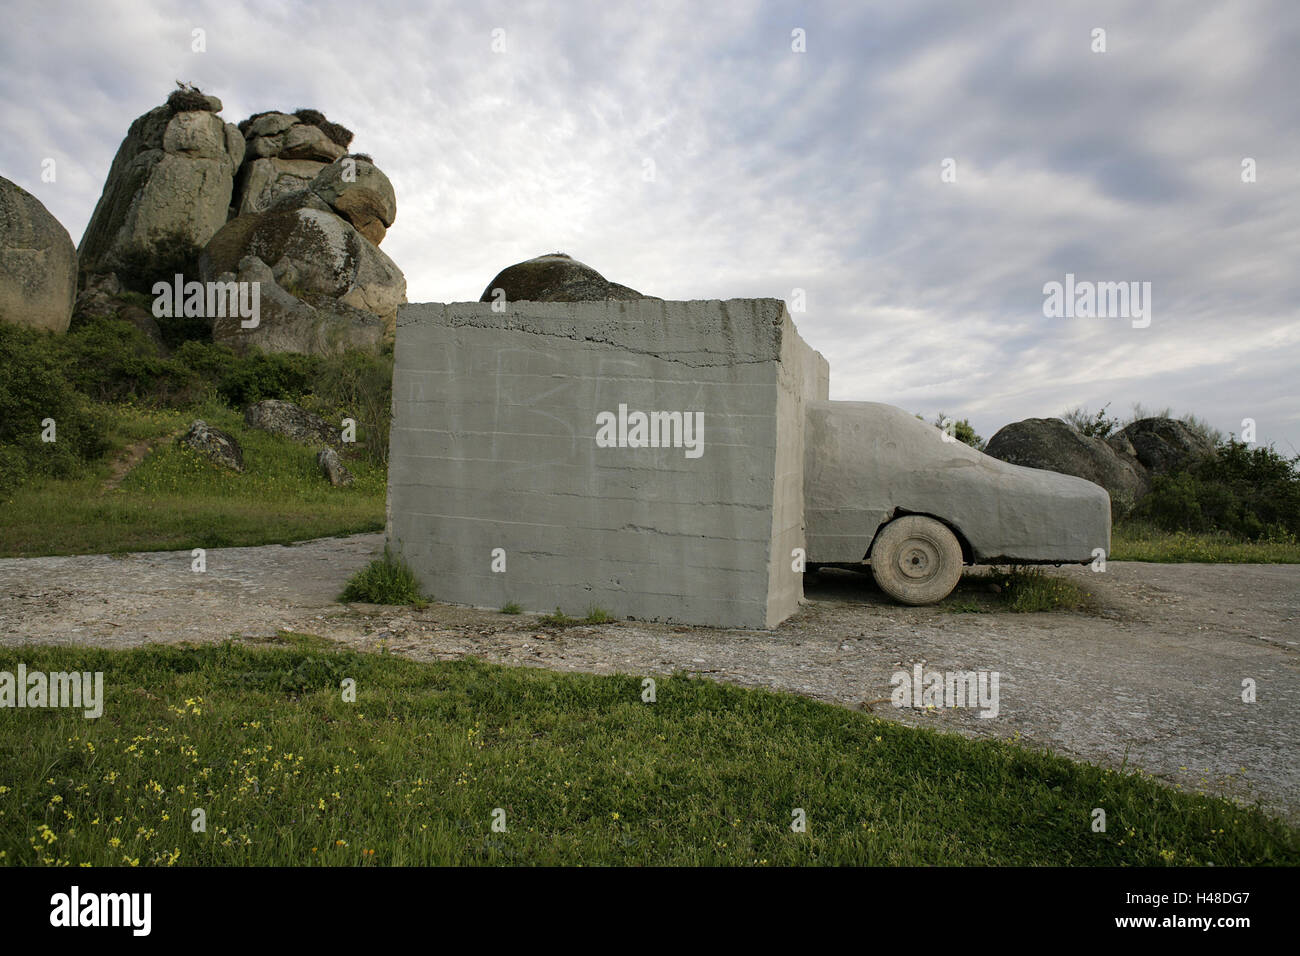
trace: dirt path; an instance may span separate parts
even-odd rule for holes
[[[1112,562],[1104,575],[1073,567],[1053,572],[1077,578],[1098,597],[1098,613],[957,613],[892,605],[866,576],[830,570],[808,579],[806,606],[774,631],[721,630],[632,622],[556,630],[540,627],[536,618],[442,605],[419,611],[333,603],[345,579],[382,548],[382,535],[361,535],[296,545],[208,551],[206,573],[193,573],[189,552],[0,560],[0,642],[125,647],[149,643],[265,637],[285,628],[428,660],[472,655],[502,663],[605,673],[660,674],[682,669],[731,683],[779,689],[874,712],[880,717],[976,736],[1013,737],[1100,765],[1137,767],[1186,788],[1256,800],[1300,823],[1300,565],[1164,565]],[[998,671],[1001,703],[997,718],[981,719],[970,708],[917,711],[874,702],[890,698],[892,674],[920,663],[927,669]],[[1246,678],[1257,685],[1257,702],[1240,699]]]
[[[105,494],[119,487],[127,475],[142,462],[145,457],[162,444],[172,441],[184,433],[186,429],[181,429],[164,436],[135,442],[122,449],[110,464],[109,473],[99,493]]]

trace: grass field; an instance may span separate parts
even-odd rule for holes
[[[1300,860],[1297,831],[1255,810],[1167,788],[1141,776],[1098,769],[1010,744],[977,741],[904,726],[806,699],[679,676],[659,678],[656,703],[643,702],[642,677],[577,675],[464,661],[431,664],[336,649],[315,638],[282,635],[281,646],[156,647],[123,651],[38,648],[0,649],[0,671],[103,671],[106,702],[99,720],[68,710],[0,709],[0,861],[10,864],[80,865],[693,864],[1176,865],[1297,864]],[[1107,832],[1090,829],[1096,807],[1107,810]],[[338,690],[347,677],[357,682],[354,704]],[[797,809],[806,813],[806,832],[791,829]],[[205,829],[196,833],[194,810],[205,811]]]
[[[1110,561],[1142,561],[1166,563],[1300,563],[1300,542],[1293,539],[1284,541],[1249,541],[1224,534],[1195,534],[1184,532],[1168,532],[1140,522],[1118,522],[1113,529]]]
[[[242,416],[215,402],[197,410],[167,411],[115,405],[113,440],[119,450],[140,441],[157,442],[156,447],[113,490],[106,490],[111,466],[106,460],[93,476],[72,480],[37,478],[18,489],[0,508],[0,557],[121,552],[260,545],[383,529],[387,477],[382,467],[360,460],[346,460],[357,481],[350,488],[334,488],[323,478],[315,461],[316,449],[244,426]],[[236,436],[244,452],[245,472],[239,475],[219,468],[169,439],[197,417]]]

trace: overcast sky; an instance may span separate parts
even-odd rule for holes
[[[6,1],[0,40],[0,97],[5,114],[0,173],[36,194],[79,242],[126,127],[184,79],[221,98],[230,123],[257,111],[314,107],[356,132],[352,149],[369,153],[395,184],[399,214],[382,247],[405,272],[411,301],[473,301],[504,265],[558,249],[645,293],[673,299],[806,295],[806,311],[793,315],[804,338],[830,359],[832,398],[886,401],[914,411],[968,416],[986,438],[1007,422],[1083,405],[1128,415],[1134,402],[1196,413],[1227,432],[1255,418],[1261,439],[1293,454],[1300,435],[1300,2],[1129,2],[645,3],[596,2],[212,3]],[[1124,318],[1045,318],[1043,286],[1070,273],[1080,281],[1151,282],[1153,315],[1145,329]],[[40,181],[44,158],[56,159],[57,182]],[[1243,182],[1243,159],[1255,160],[1256,182]],[[205,30],[206,52],[193,52],[193,30]],[[940,177],[947,159],[955,160],[956,182]]]

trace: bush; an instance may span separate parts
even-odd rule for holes
[[[1060,418],[1081,434],[1085,436],[1103,439],[1122,428],[1124,424],[1117,418],[1106,416],[1107,403],[1094,414],[1081,407],[1077,407],[1062,414]]]
[[[33,475],[75,477],[84,474],[86,465],[102,457],[109,448],[106,416],[77,392],[65,373],[57,338],[46,332],[0,323],[0,367],[6,371],[0,378],[0,494],[8,494]],[[53,419],[55,440],[47,443],[41,439],[45,420]]]
[[[420,593],[419,583],[409,565],[399,556],[393,556],[386,546],[383,557],[375,560],[351,577],[340,596],[339,601],[392,605],[421,605],[425,602]]]
[[[1154,478],[1152,490],[1136,507],[1133,517],[1147,520],[1164,531],[1201,533],[1224,532],[1252,541],[1283,540],[1300,534],[1300,457],[1286,458],[1270,447],[1253,447],[1230,438],[1217,444],[1217,457],[1200,462],[1187,471]]]
[[[183,232],[178,230],[157,239],[150,251],[136,250],[121,257],[114,270],[123,286],[129,290],[152,297],[153,284],[160,281],[173,284],[177,274],[183,275],[183,281],[198,280],[200,273],[198,262],[202,248]],[[194,337],[210,336],[211,319],[190,319],[191,324],[196,324],[200,334]]]
[[[316,357],[290,353],[264,353],[251,349],[249,354],[234,361],[227,366],[217,386],[218,395],[232,407],[239,408],[266,399],[300,401],[304,395],[310,392],[319,369],[319,361]]]
[[[387,465],[391,423],[393,358],[389,350],[378,356],[358,351],[353,351],[321,359],[313,386],[312,409],[332,421],[348,416],[358,423],[358,444],[366,459],[377,465]]]
[[[190,404],[206,392],[203,376],[182,361],[162,357],[154,343],[142,332],[128,321],[116,319],[97,319],[77,325],[61,340],[58,347],[63,356],[67,377],[74,387],[94,401],[103,402],[138,401],[168,407]]]

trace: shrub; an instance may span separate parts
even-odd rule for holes
[[[516,602],[509,602],[501,608],[501,613],[507,615],[517,615],[522,613],[522,607]]]
[[[1282,540],[1300,534],[1300,457],[1286,458],[1270,446],[1253,447],[1230,438],[1217,444],[1217,457],[1199,462],[1187,471],[1154,478],[1151,492],[1139,503],[1133,517],[1147,520],[1164,531],[1201,533],[1224,532],[1249,540]]]
[[[321,359],[313,385],[312,409],[333,421],[348,416],[358,423],[358,444],[367,460],[378,465],[386,465],[388,457],[392,402],[393,359],[391,349],[379,356],[355,350]]]
[[[114,270],[123,286],[129,290],[151,296],[154,283],[162,281],[172,285],[177,274],[183,275],[184,281],[197,280],[200,274],[198,260],[202,249],[184,232],[177,230],[163,236],[154,242],[150,250],[138,249],[120,257]],[[169,321],[189,327],[196,326],[210,338],[211,319],[192,319],[187,322],[180,318]]]
[[[5,372],[0,378],[0,494],[8,494],[30,477],[42,474],[57,477],[74,477],[84,473],[87,464],[102,457],[109,448],[106,416],[77,392],[65,373],[57,337],[45,332],[0,322],[0,366]],[[46,442],[41,439],[46,419],[54,420],[54,442]]]
[[[976,433],[972,425],[967,419],[955,420],[941,412],[936,418],[933,424],[942,430],[951,423],[952,429],[952,436],[962,443],[981,451],[986,447],[986,441]]]
[[[1106,411],[1110,403],[1106,403],[1094,414],[1081,407],[1077,407],[1062,414],[1060,418],[1081,434],[1085,436],[1103,439],[1122,428],[1124,424],[1117,418],[1107,416]]]
[[[355,135],[351,131],[339,124],[328,121],[320,111],[304,108],[295,111],[293,115],[303,123],[317,127],[335,144],[346,149]]]
[[[267,399],[298,401],[310,391],[319,368],[319,358],[292,353],[264,353],[251,349],[248,354],[227,366],[217,386],[219,396],[233,407],[241,408],[248,404]]]
[[[390,605],[421,605],[425,602],[421,595],[418,581],[407,563],[399,556],[394,556],[386,546],[383,557],[375,560],[352,576],[347,583],[339,599],[344,602],[360,602]]]
[[[97,402],[140,401],[170,407],[188,404],[205,393],[203,376],[180,360],[163,358],[154,343],[140,330],[125,320],[100,318],[84,322],[69,331],[59,344],[69,381],[86,396]]]

